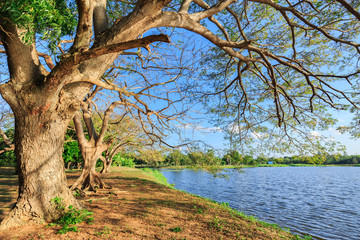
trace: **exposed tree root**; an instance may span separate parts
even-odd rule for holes
[[[60,213],[56,206],[51,203],[51,200],[45,200],[45,202],[41,202],[45,198],[36,198],[28,199],[20,198],[16,204],[13,208],[8,216],[6,216],[0,224],[0,230],[5,230],[13,227],[17,227],[27,225],[37,225],[42,224],[46,221],[51,221],[58,218]],[[64,194],[61,198],[61,203],[66,207],[71,205],[79,209],[83,207],[81,203],[80,203],[71,195]]]
[[[111,188],[105,184],[104,181],[102,181],[98,173],[96,172],[91,171],[89,172],[83,172],[81,176],[79,178],[70,188],[70,190],[75,190],[77,189],[91,191],[95,191],[95,193],[97,189],[106,189]]]

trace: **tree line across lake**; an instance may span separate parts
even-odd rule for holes
[[[217,154],[212,148],[204,151],[196,150],[184,152],[176,149],[162,149],[158,150],[148,149],[144,149],[141,151],[122,151],[113,156],[112,165],[133,167],[138,166],[151,166],[155,167],[178,166],[227,166],[231,165],[235,166],[244,165],[263,165],[284,164],[288,165],[295,164],[333,165],[352,164],[360,164],[360,155],[323,155],[303,156],[265,157],[256,157],[249,155],[244,155],[235,150],[228,151],[222,155]],[[63,157],[65,165],[67,169],[81,169],[84,161],[77,142],[74,138],[73,140],[65,142],[64,146]],[[0,166],[16,166],[16,161],[14,151],[6,151],[0,154]],[[5,149],[6,145],[2,141],[0,136],[0,151]],[[6,134],[13,140],[13,130],[9,129]],[[103,166],[102,161],[98,160],[97,164],[98,168]],[[68,139],[71,139],[72,132],[68,131]]]

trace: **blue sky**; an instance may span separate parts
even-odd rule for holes
[[[228,148],[228,141],[224,140],[224,134],[216,128],[208,124],[205,123],[201,125],[197,125],[197,129],[187,129],[187,133],[189,137],[203,141],[218,150],[223,150]],[[360,139],[352,139],[350,135],[346,133],[342,134],[334,128],[330,128],[332,129],[318,133],[327,136],[332,136],[335,140],[346,146],[346,153],[349,155],[360,155]],[[351,117],[351,115],[342,113],[341,115],[343,116],[345,115]],[[340,123],[343,122],[340,118]]]

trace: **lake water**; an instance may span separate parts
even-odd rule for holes
[[[217,178],[205,171],[163,169],[161,171],[171,184],[175,184],[176,188],[221,202],[228,202],[231,207],[268,222],[276,223],[282,227],[290,228],[291,232],[300,235],[307,234],[313,236],[313,239],[360,240],[360,167],[278,167],[264,168],[246,168],[241,172],[235,169],[226,170],[229,178]]]

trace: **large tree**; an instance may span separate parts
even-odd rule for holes
[[[159,97],[148,91],[129,90],[126,84],[117,85],[101,78],[123,50],[144,47],[150,50],[149,44],[156,41],[169,42],[169,38],[163,34],[138,38],[153,33],[164,27],[185,29],[203,37],[217,47],[221,56],[227,56],[228,62],[233,68],[222,65],[216,66],[232,69],[233,81],[224,80],[216,85],[216,95],[236,85],[241,93],[238,99],[240,116],[251,105],[250,92],[264,90],[256,96],[266,99],[266,104],[257,108],[278,120],[279,127],[289,115],[300,121],[296,113],[302,112],[304,102],[293,101],[298,97],[310,100],[307,109],[312,110],[315,102],[322,102],[337,109],[336,97],[348,99],[347,95],[331,86],[330,79],[350,79],[348,75],[327,71],[323,66],[337,61],[341,66],[341,51],[354,57],[360,49],[356,41],[359,23],[358,2],[318,0],[301,1],[277,0],[246,0],[242,1],[228,0],[219,1],[185,0],[181,2],[166,0],[111,1],[101,0],[77,0],[75,5],[73,1],[52,0],[28,1],[13,0],[0,2],[0,36],[7,58],[10,80],[0,85],[1,95],[13,110],[15,117],[15,150],[20,169],[19,176],[19,195],[16,206],[1,224],[2,228],[54,219],[57,215],[55,207],[50,204],[53,197],[62,197],[65,204],[79,206],[66,185],[62,152],[66,127],[79,109],[85,96],[94,85],[117,92],[121,101],[128,97],[140,104],[141,108],[128,101],[128,106],[134,107],[150,121],[157,115],[143,98]],[[71,44],[67,50],[60,45],[61,54],[53,59],[41,49],[45,40],[54,55],[58,44]],[[290,94],[295,89],[306,88],[305,95]],[[244,78],[251,80],[253,88],[247,88],[243,83]],[[163,80],[157,84],[166,92],[170,92],[163,84],[169,81]],[[107,15],[114,18],[110,28]],[[76,31],[72,32],[73,23],[77,23]],[[175,40],[181,41],[181,37],[174,36]],[[201,90],[213,89],[211,85]],[[165,109],[170,108],[165,104],[160,104]],[[174,82],[173,75],[167,80]],[[275,106],[263,109],[265,105]],[[126,60],[123,54],[120,59]]]

